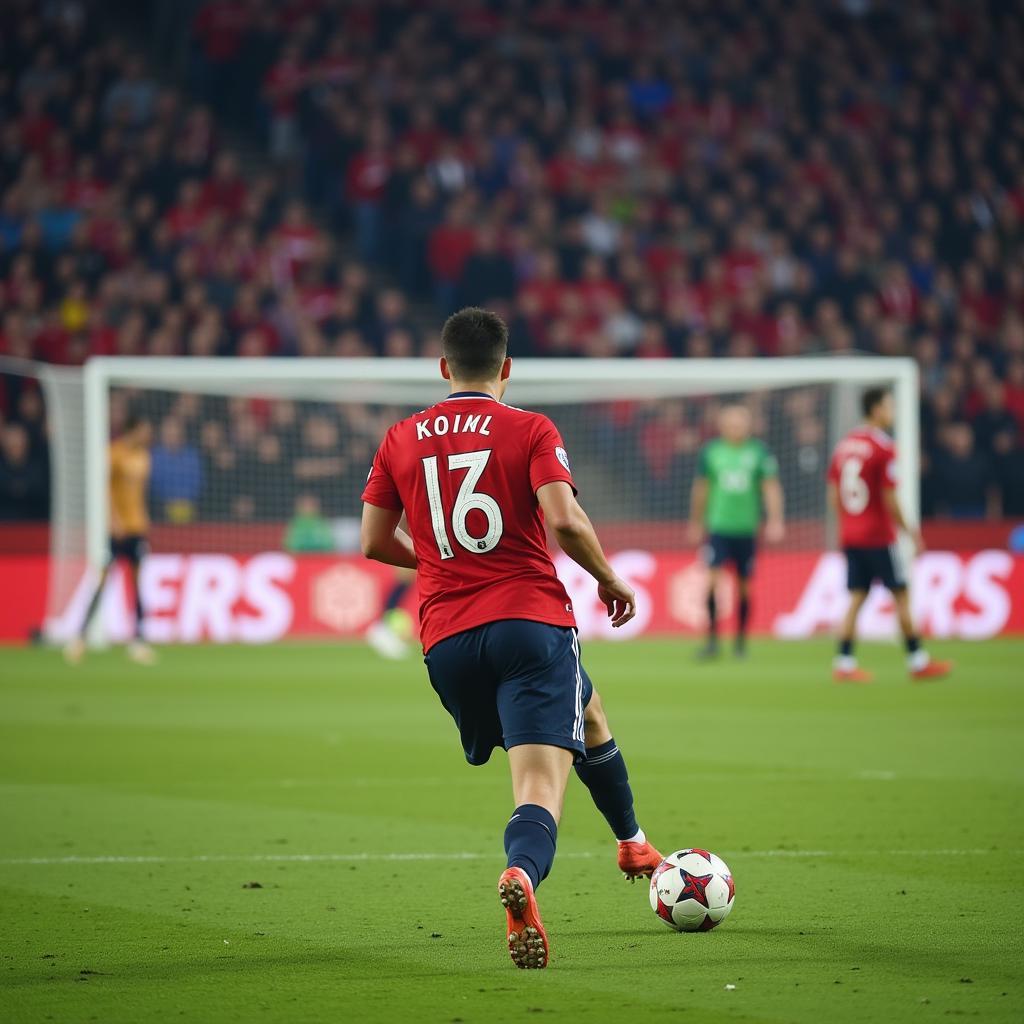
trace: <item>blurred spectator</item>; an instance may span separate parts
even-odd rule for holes
[[[982,518],[994,504],[995,500],[993,465],[989,456],[975,449],[974,435],[969,423],[955,422],[945,428],[939,449],[934,456],[931,473],[936,512],[956,518]]]
[[[292,469],[295,485],[313,493],[321,503],[333,493],[331,482],[345,472],[346,464],[343,456],[336,422],[326,414],[310,415],[303,424],[302,441],[304,452],[292,462]],[[333,513],[341,509],[332,509]]]
[[[322,514],[319,501],[314,494],[302,493],[296,497],[294,512],[288,523],[284,539],[284,550],[297,553],[328,552],[334,550],[334,539],[331,524]]]
[[[458,286],[477,241],[476,233],[469,224],[469,208],[464,198],[450,202],[444,220],[434,230],[429,238],[427,262],[434,280],[436,303],[442,314],[453,311]]]
[[[151,453],[152,465],[150,484],[151,499],[160,518],[177,523],[189,522],[195,519],[202,486],[203,474],[201,459],[198,450],[187,441],[184,427],[180,419],[168,415],[161,424],[158,442],[154,446]]]
[[[107,121],[134,127],[144,125],[152,116],[157,90],[156,84],[144,76],[144,63],[141,57],[133,56],[126,59],[121,76],[112,84],[103,101],[103,115]]]
[[[497,232],[492,224],[483,224],[476,230],[472,251],[464,266],[458,282],[459,305],[474,305],[490,307],[508,302],[514,297],[516,289],[515,269],[511,261],[500,249]]]
[[[49,514],[48,499],[49,485],[47,465],[44,460],[33,457],[30,435],[27,429],[18,422],[5,425],[0,424],[0,519],[10,521],[44,519]]]
[[[994,441],[995,455],[995,477],[998,488],[1000,506],[999,511],[1003,517],[1024,518],[1024,445],[1015,433],[1006,432],[996,436]]]
[[[994,450],[994,443],[997,436],[1006,433],[1012,436],[1019,432],[1017,422],[1006,408],[1006,390],[1004,384],[993,379],[985,382],[977,402],[980,407],[972,422],[976,443],[979,449],[986,452]]]
[[[296,160],[299,154],[298,106],[301,92],[307,81],[307,72],[302,60],[302,48],[297,42],[288,42],[283,48],[278,59],[269,69],[264,80],[264,97],[269,109],[269,151],[273,159],[282,164],[289,164]]]

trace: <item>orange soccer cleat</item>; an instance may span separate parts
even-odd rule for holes
[[[639,877],[649,878],[664,858],[646,839],[642,842],[618,841],[618,868],[623,872],[626,879],[634,882]]]
[[[500,876],[498,888],[501,901],[506,910],[507,920],[507,940],[510,955],[516,966],[522,969],[541,969],[547,967],[550,949],[547,936],[542,923],[532,884],[524,871],[517,867],[509,867]]]
[[[926,664],[917,669],[912,669],[910,673],[912,680],[916,681],[935,680],[942,678],[950,674],[953,666],[951,662],[947,661],[941,661],[930,659]]]
[[[833,673],[833,682],[840,683],[869,684],[873,681],[873,674],[865,670],[858,667],[848,668],[849,669],[834,668]]]

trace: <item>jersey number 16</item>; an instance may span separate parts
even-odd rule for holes
[[[484,471],[491,454],[491,449],[462,453],[454,453],[447,456],[447,470],[467,470],[457,494],[451,516],[451,525],[455,538],[464,549],[475,554],[492,551],[500,541],[503,530],[503,517],[498,503],[492,496],[474,489]],[[442,500],[437,456],[430,456],[422,459],[427,494],[433,531],[442,560],[453,558],[454,554],[449,537],[447,520]],[[469,531],[467,525],[468,514],[475,509],[486,517],[487,529],[481,537],[475,537]]]

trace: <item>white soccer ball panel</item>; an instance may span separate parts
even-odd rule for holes
[[[652,876],[651,891],[651,899],[652,907],[657,912],[657,901],[659,897],[663,903],[673,907],[679,900],[684,883],[680,871],[675,866],[670,866],[664,871]]]
[[[727,906],[730,901],[729,887],[725,877],[715,873],[705,887],[704,891],[707,902],[707,906],[709,910],[721,908]]]
[[[714,870],[712,863],[702,855],[694,852],[691,852],[680,858],[678,866],[692,875],[701,876],[712,874]]]
[[[667,876],[660,892],[657,880],[652,880],[649,890],[649,898],[652,909],[659,918],[667,927],[677,929],[672,913],[675,900],[678,896],[679,887],[671,885]],[[666,874],[674,874],[678,876],[678,872],[669,866]]]
[[[687,899],[676,904],[672,909],[672,917],[678,928],[684,931],[695,931],[699,929],[707,916],[707,909],[694,900]]]
[[[711,908],[707,912],[707,916],[712,920],[718,923],[724,921],[731,911],[732,907],[732,903],[730,902],[723,906]]]
[[[711,861],[713,869],[720,874],[727,875],[731,875],[731,871],[726,863],[718,856],[714,854],[711,854]]]

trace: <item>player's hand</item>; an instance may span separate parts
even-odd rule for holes
[[[780,543],[785,537],[785,524],[781,521],[771,520],[766,523],[765,530],[765,539],[770,543]]]
[[[687,528],[687,537],[688,543],[694,546],[700,545],[703,540],[704,532],[702,524],[690,522]]]
[[[920,555],[927,549],[920,529],[909,531],[915,557]]]
[[[635,594],[632,588],[621,578],[615,577],[611,581],[598,584],[598,596],[605,605],[613,627],[619,627],[625,624],[635,616]]]

